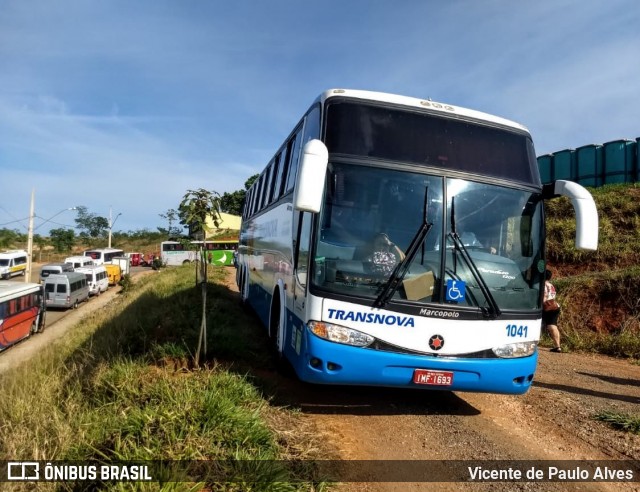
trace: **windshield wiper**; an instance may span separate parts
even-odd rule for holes
[[[423,214],[423,221],[420,227],[414,236],[406,252],[403,260],[396,266],[389,279],[374,303],[374,307],[380,308],[385,306],[394,294],[405,277],[410,265],[427,236],[434,223],[427,222],[427,208],[428,186],[425,190],[425,196]]]
[[[489,305],[489,312],[486,314],[495,319],[501,315],[501,311],[498,305],[490,291],[488,286],[478,269],[477,266],[462,241],[456,230],[455,215],[455,197],[452,197],[451,216],[451,231],[448,235],[452,240],[457,251],[459,251],[462,257],[469,268],[472,274]],[[454,252],[453,259],[455,264],[456,256]],[[486,308],[481,307],[484,312]]]

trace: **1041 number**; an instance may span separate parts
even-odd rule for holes
[[[524,325],[519,325],[511,324],[506,326],[507,336],[510,337],[526,337],[528,330],[528,326]]]

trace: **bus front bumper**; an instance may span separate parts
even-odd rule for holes
[[[523,394],[530,388],[536,368],[538,356],[537,350],[532,356],[510,359],[496,358],[467,358],[406,354],[351,346],[327,341],[307,332],[305,352],[293,364],[300,379],[307,382],[321,384],[401,387],[421,389],[456,391],[484,392],[510,394]]]

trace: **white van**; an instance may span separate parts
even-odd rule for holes
[[[77,272],[85,274],[89,288],[90,295],[99,295],[107,290],[109,286],[109,281],[108,274],[105,267],[102,265],[91,265],[83,267],[75,268],[75,272]]]
[[[43,283],[48,276],[52,274],[58,274],[68,272],[73,272],[74,270],[73,266],[68,263],[48,263],[50,264],[43,265],[40,271],[40,283]]]
[[[45,302],[47,308],[55,307],[66,308],[72,307],[77,308],[80,302],[88,300],[89,296],[89,289],[87,284],[86,275],[75,272],[67,272],[59,274],[52,274],[47,277],[44,282]]]
[[[27,266],[27,252],[23,250],[11,250],[0,253],[0,278],[6,279],[16,275],[25,275]]]
[[[72,265],[74,269],[76,268],[93,265],[94,264],[93,260],[89,257],[85,256],[72,256],[66,258],[64,262]]]

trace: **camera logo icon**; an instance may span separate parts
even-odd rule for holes
[[[39,480],[39,463],[37,462],[23,461],[25,462],[7,462],[7,481],[35,481]]]

